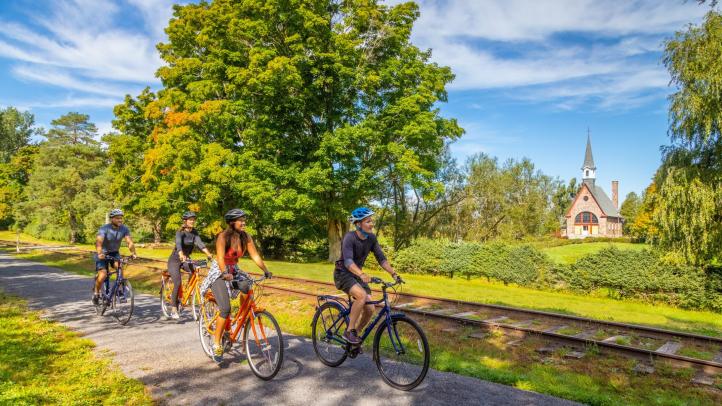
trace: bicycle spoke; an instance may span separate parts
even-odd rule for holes
[[[428,347],[425,337],[419,327],[408,319],[403,318],[394,320],[390,326],[382,325],[377,335],[375,352],[377,356],[377,365],[382,375],[387,382],[397,388],[407,390],[414,387],[420,383],[427,371],[429,358]]]

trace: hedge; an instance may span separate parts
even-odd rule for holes
[[[400,272],[420,274],[443,275],[450,277],[483,278],[525,286],[557,290],[567,290],[585,293],[605,288],[613,298],[634,298],[656,303],[660,302],[686,308],[709,309],[722,312],[722,269],[704,269],[670,261],[654,250],[622,250],[611,246],[583,257],[572,265],[555,264],[542,252],[530,245],[510,245],[501,243],[451,242],[447,240],[419,239],[410,246],[396,253],[395,266]]]

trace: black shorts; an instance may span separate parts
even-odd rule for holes
[[[334,278],[335,286],[339,289],[343,291],[348,294],[350,290],[354,285],[359,284],[368,294],[372,293],[371,289],[367,283],[363,282],[360,278],[349,271],[342,269],[336,268],[334,272]]]

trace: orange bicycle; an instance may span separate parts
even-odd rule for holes
[[[258,377],[264,380],[270,380],[276,375],[282,366],[284,350],[283,338],[281,330],[275,318],[267,311],[256,304],[256,297],[262,297],[261,293],[256,294],[253,289],[254,285],[261,291],[259,283],[267,278],[262,277],[257,279],[250,278],[245,280],[246,284],[242,291],[245,295],[238,295],[239,301],[239,307],[235,314],[227,320],[222,343],[225,351],[229,351],[238,340],[242,329],[243,331],[242,342],[244,346],[245,354],[252,372]],[[202,297],[199,310],[199,336],[203,350],[209,357],[213,357],[212,347],[214,334],[219,311],[213,295],[210,289]]]
[[[193,261],[188,259],[181,264],[187,264],[192,271],[186,284],[181,283],[178,294],[178,311],[180,314],[184,307],[190,307],[193,318],[193,320],[198,320],[198,308],[201,303],[199,289],[202,279],[198,274],[199,269],[204,268],[208,266],[206,261]],[[167,318],[171,318],[171,296],[174,288],[174,284],[168,271],[163,271],[161,277],[160,300],[162,313]],[[188,273],[182,265],[181,267],[181,273]]]

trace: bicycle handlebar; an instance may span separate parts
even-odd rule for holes
[[[393,283],[389,282],[386,282],[380,278],[376,277],[372,277],[370,281],[370,283],[380,284],[388,288],[388,287],[392,287],[400,284],[405,283],[399,276]]]
[[[195,261],[190,258],[185,259],[187,260],[182,261],[182,263],[189,264],[191,264],[198,268],[204,268],[208,267],[208,261],[204,260]]]

